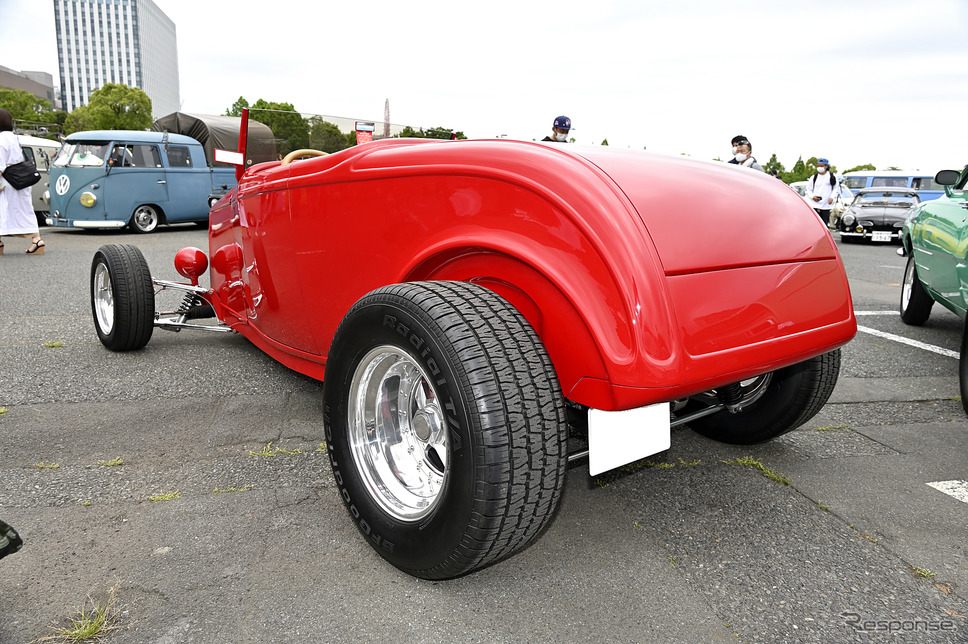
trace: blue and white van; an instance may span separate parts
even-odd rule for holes
[[[840,180],[856,195],[859,190],[866,188],[910,188],[918,191],[919,198],[922,202],[932,200],[944,195],[944,187],[934,182],[934,173],[895,171],[857,171],[844,173]]]
[[[236,184],[234,167],[213,167],[207,162],[202,145],[190,136],[164,132],[107,130],[79,132],[68,136],[50,167],[50,214],[46,222],[52,226],[84,228],[129,228],[135,232],[150,233],[162,224],[189,222],[207,225],[210,207],[214,201]]]

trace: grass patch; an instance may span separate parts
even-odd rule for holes
[[[213,491],[213,494],[233,493],[240,492],[247,492],[251,490],[251,486],[244,486],[240,488],[231,487],[220,489],[216,487]]]
[[[751,455],[730,460],[724,460],[723,463],[730,465],[737,465],[741,466],[752,467],[759,470],[768,478],[777,482],[787,485],[791,485],[791,480],[783,475],[766,466],[761,461],[754,459]]]
[[[646,461],[645,467],[651,468],[655,467],[660,469],[673,468],[676,466],[673,464],[664,462],[660,462]]]
[[[851,427],[848,425],[838,425],[836,426],[830,425],[826,426],[820,426],[815,428],[816,431],[821,432],[844,429],[848,429]]]
[[[696,466],[700,464],[701,463],[701,459],[697,459],[692,461],[686,461],[680,457],[679,461],[682,466]]]
[[[118,583],[107,592],[106,598],[102,601],[96,601],[88,595],[88,604],[83,605],[74,615],[69,618],[71,625],[65,628],[55,628],[53,634],[37,641],[56,641],[79,642],[99,639],[119,627],[119,622],[121,615],[121,608],[117,599]]]
[[[182,493],[178,491],[174,491],[167,493],[162,493],[155,495],[149,496],[148,499],[151,502],[157,502],[173,500],[182,497]]]
[[[248,454],[252,456],[258,456],[273,457],[279,453],[288,455],[301,454],[302,450],[298,448],[294,450],[288,450],[280,447],[272,448],[272,442],[268,442],[262,450],[258,451],[249,451]]]
[[[46,469],[56,469],[60,467],[60,463],[46,463],[42,460],[41,462],[32,464],[30,466],[35,468]]]
[[[64,343],[61,341],[47,341],[41,345],[47,348],[60,348],[64,346]]]
[[[109,461],[101,460],[98,461],[98,465],[105,467],[111,467],[123,465],[124,461],[123,457],[119,456]]]
[[[315,453],[327,453],[328,451],[328,446],[326,442],[325,441],[320,443],[318,448],[313,452]]]
[[[0,407],[0,416],[3,416],[8,410],[8,409],[4,407]]]
[[[911,568],[916,577],[927,579],[934,578],[937,574],[927,569],[913,566]]]
[[[829,506],[824,504],[819,501],[817,501],[818,506],[819,506],[822,510],[829,511]]]

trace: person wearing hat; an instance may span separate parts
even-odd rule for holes
[[[555,118],[553,124],[552,136],[547,136],[541,141],[562,142],[567,142],[567,138],[569,133],[572,128],[570,118],[562,115]]]
[[[816,165],[816,172],[808,179],[804,194],[804,198],[811,203],[823,222],[832,228],[836,227],[836,222],[831,219],[831,209],[835,199],[839,192],[838,180],[833,173],[829,172],[830,162],[825,158],[818,158]]]
[[[745,136],[737,135],[731,141],[733,158],[728,161],[729,164],[735,164],[764,172],[762,167],[751,154],[752,146],[750,142]]]

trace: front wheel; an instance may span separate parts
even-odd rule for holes
[[[129,225],[132,230],[139,233],[149,233],[155,231],[160,222],[160,216],[156,207],[149,205],[141,205],[136,208],[131,217]]]
[[[741,411],[734,413],[725,410],[687,423],[691,429],[709,438],[731,444],[753,444],[770,440],[795,429],[817,414],[830,397],[839,376],[841,353],[838,349],[794,365],[739,383],[738,399],[741,403]],[[694,397],[686,407],[686,413],[699,410],[720,400],[722,392],[714,391]]]
[[[929,317],[934,301],[924,288],[919,277],[912,249],[909,255],[905,270],[901,291],[899,310],[902,321],[909,325],[918,326],[923,325]]]
[[[99,339],[104,346],[114,351],[129,351],[143,348],[150,339],[153,330],[155,302],[152,283],[147,263],[140,250],[132,245],[112,245],[101,246],[93,259],[91,273],[91,301],[95,327]]]
[[[507,301],[482,287],[460,282],[419,282],[388,286],[368,294],[350,309],[338,328],[326,364],[324,383],[324,419],[333,472],[341,496],[356,526],[382,557],[408,574],[427,579],[445,579],[462,575],[510,556],[530,544],[550,521],[561,496],[567,458],[567,425],[560,386],[548,354],[531,326]]]

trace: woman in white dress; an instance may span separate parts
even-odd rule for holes
[[[30,237],[32,242],[26,251],[29,254],[40,255],[44,253],[45,245],[39,234],[39,230],[31,199],[31,187],[16,190],[5,180],[0,177],[0,255],[4,248],[1,236]],[[13,132],[13,124],[12,117],[8,110],[0,108],[0,173],[8,166],[23,161],[23,153],[18,138]]]

